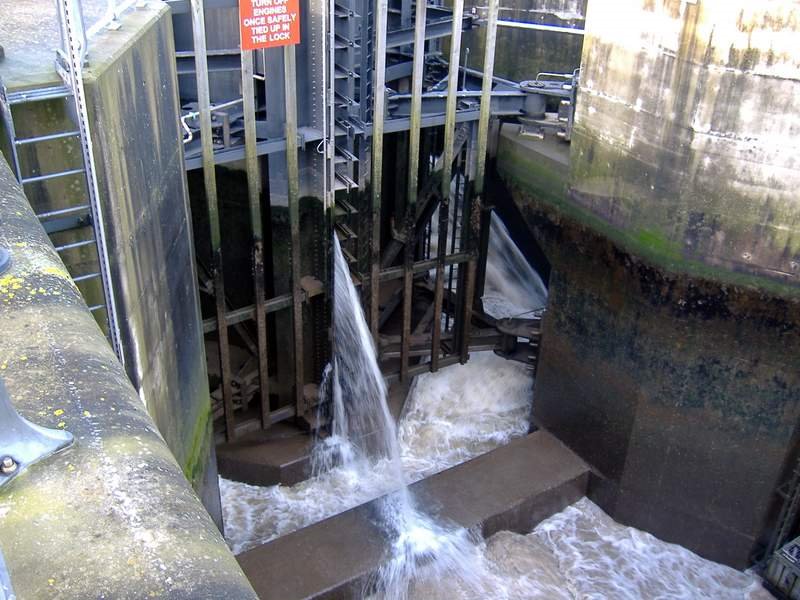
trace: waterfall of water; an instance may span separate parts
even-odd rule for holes
[[[468,533],[457,528],[446,529],[416,509],[404,478],[396,426],[387,406],[387,390],[378,365],[374,345],[349,270],[338,241],[334,238],[334,279],[333,339],[334,361],[327,373],[325,388],[332,395],[331,436],[317,444],[315,464],[318,469],[328,467],[337,460],[343,466],[358,471],[364,469],[372,470],[380,463],[382,471],[392,480],[394,491],[379,500],[380,519],[392,544],[392,553],[386,565],[368,585],[386,599],[404,598],[420,564],[465,582],[479,581],[473,560],[479,560],[479,554]]]
[[[491,216],[491,231],[487,264],[487,269],[483,300],[486,312],[496,318],[520,316],[531,316],[533,310],[545,307],[547,300],[547,289],[538,273],[533,269],[511,238],[507,228],[494,211]]]
[[[327,470],[334,464],[351,465],[385,463],[387,472],[398,487],[404,484],[396,426],[387,406],[387,388],[377,363],[375,349],[347,263],[341,251],[338,239],[334,237],[333,361],[326,371],[321,394],[331,396],[333,406],[321,408],[329,413],[320,417],[330,419],[330,436],[316,443],[312,463],[315,475]]]

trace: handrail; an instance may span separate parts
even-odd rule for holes
[[[108,7],[106,12],[103,17],[86,30],[86,35],[87,39],[91,39],[96,34],[105,29],[110,29],[115,30],[120,27],[119,18],[123,13],[141,1],[142,0],[125,0],[121,2],[117,0],[108,0]]]

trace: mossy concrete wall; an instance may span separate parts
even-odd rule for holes
[[[29,468],[0,489],[0,544],[16,595],[21,599],[77,598],[218,598],[255,599],[255,594],[187,480],[89,311],[4,161],[0,159],[0,245],[12,251],[12,268],[0,276],[0,373],[16,409],[29,420],[46,427],[66,429],[75,436],[74,446]]]
[[[116,301],[120,313],[125,366],[131,380],[174,455],[213,516],[222,524],[212,434],[211,410],[203,342],[192,231],[185,172],[170,10],[162,3],[153,3],[124,15],[120,30],[104,32],[92,39],[85,76],[96,167],[107,234]]]
[[[781,500],[776,491],[796,459],[800,413],[800,301],[746,286],[738,286],[667,269],[652,255],[630,251],[636,235],[621,228],[613,231],[603,218],[586,212],[568,195],[568,166],[536,143],[503,134],[499,143],[497,167],[506,189],[551,264],[548,305],[534,395],[533,422],[555,434],[594,467],[597,475],[589,494],[616,519],[685,546],[709,558],[743,568],[769,536]]]
[[[637,255],[645,256],[668,270],[764,289],[786,296],[800,296],[800,82],[800,6],[794,1],[747,2],[743,0],[620,0],[611,11],[606,3],[589,3],[575,129],[573,134],[570,191],[572,205],[604,224],[604,233]]]

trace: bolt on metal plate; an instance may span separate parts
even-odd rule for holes
[[[71,445],[73,441],[73,435],[66,431],[48,429],[31,423],[18,414],[11,402],[4,383],[0,379],[0,488],[29,466]]]
[[[2,274],[10,267],[11,263],[11,256],[10,252],[6,248],[0,247],[0,274]]]

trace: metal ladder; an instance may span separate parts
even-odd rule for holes
[[[83,83],[82,70],[87,41],[79,11],[80,7],[70,0],[59,0],[59,6],[62,37],[65,41],[65,51],[58,51],[55,68],[64,83],[60,85],[10,92],[0,81],[0,114],[8,137],[12,166],[19,183],[27,190],[54,180],[77,176],[82,182],[81,191],[63,208],[41,212],[37,216],[54,243],[56,251],[63,257],[66,252],[82,248],[90,249],[99,266],[98,270],[84,273],[69,272],[77,287],[96,280],[101,282],[103,302],[89,306],[99,324],[103,327],[116,354],[124,365],[116,306],[110,275],[110,269],[102,211],[99,198]],[[23,106],[43,102],[62,102],[71,124],[67,129],[29,137],[18,137],[14,123],[14,112]],[[77,139],[80,145],[80,163],[73,167],[48,173],[37,173],[23,160],[24,148],[66,139]],[[80,232],[76,239],[66,243],[58,243],[59,234],[68,231]]]
[[[0,87],[0,106],[10,148],[12,167],[18,180],[26,190],[53,180],[81,176],[84,193],[71,198],[68,206],[59,209],[37,212],[37,216],[46,232],[51,236],[56,250],[63,257],[65,253],[82,248],[92,248],[92,258],[100,262],[100,257],[86,178],[86,166],[83,161],[74,167],[47,173],[37,173],[25,160],[24,149],[60,140],[73,139],[80,140],[81,132],[79,126],[30,137],[19,137],[14,124],[14,111],[26,105],[51,101],[62,101],[67,105],[74,101],[72,90],[62,85],[8,93],[4,87]],[[106,329],[108,324],[107,301],[88,306],[100,325]],[[69,272],[76,284],[102,279],[101,270],[79,273],[72,267]],[[69,231],[76,232],[76,239],[67,243],[59,242],[59,234]],[[67,106],[66,114],[74,115],[74,111]]]

